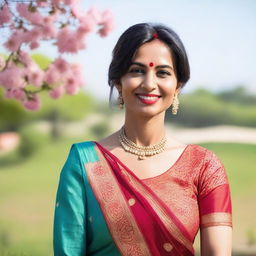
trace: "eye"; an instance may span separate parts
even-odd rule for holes
[[[162,77],[171,76],[171,73],[167,71],[163,70],[159,70],[157,73],[158,75]]]
[[[144,70],[140,68],[131,68],[129,72],[129,73],[133,73],[138,74],[139,73],[143,74],[144,72]]]

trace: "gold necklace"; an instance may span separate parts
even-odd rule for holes
[[[120,129],[119,134],[119,140],[121,144],[125,151],[129,152],[138,156],[138,159],[141,160],[146,159],[147,156],[152,156],[160,153],[164,151],[165,149],[166,141],[167,141],[166,137],[163,137],[160,142],[154,145],[150,146],[139,146],[135,143],[129,139],[127,137],[125,134],[124,126]]]

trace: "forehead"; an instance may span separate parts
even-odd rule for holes
[[[158,64],[172,64],[173,66],[173,60],[171,52],[171,50],[166,44],[159,40],[154,40],[152,41],[144,44],[139,47],[135,53],[133,59],[133,61],[143,62],[154,62]]]

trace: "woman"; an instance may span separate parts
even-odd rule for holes
[[[119,108],[125,107],[125,122],[121,129],[108,137],[98,142],[91,141],[74,144],[61,173],[56,203],[54,230],[54,247],[55,255],[114,255],[144,256],[173,255],[194,256],[193,242],[200,227],[201,238],[201,255],[227,256],[231,254],[231,234],[232,228],[230,191],[224,167],[215,154],[205,148],[192,144],[186,145],[166,136],[164,122],[165,113],[172,104],[172,114],[178,112],[178,94],[189,78],[189,65],[184,46],[175,32],[163,25],[143,23],[132,26],[121,35],[113,51],[113,57],[109,70],[109,83],[111,87],[111,95],[114,87],[119,91]]]

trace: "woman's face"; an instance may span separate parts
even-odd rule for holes
[[[125,104],[126,112],[133,112],[133,114],[145,116],[149,117],[157,115],[169,108],[173,101],[173,98],[176,92],[177,84],[177,78],[174,69],[174,64],[169,47],[159,40],[156,39],[139,47],[132,60],[132,63],[127,72],[120,80],[120,84],[116,86],[121,93]]]

